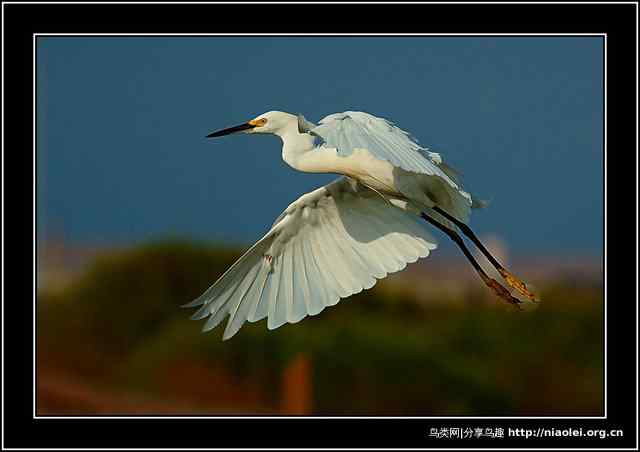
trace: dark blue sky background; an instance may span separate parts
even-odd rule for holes
[[[435,37],[396,38],[157,37],[153,38],[77,37],[42,37],[38,39],[38,230],[41,238],[63,237],[71,242],[127,244],[169,236],[241,243],[251,243],[265,232],[278,214],[299,195],[335,178],[331,175],[313,175],[294,172],[281,160],[279,139],[265,136],[238,136],[206,141],[207,132],[243,122],[267,110],[300,112],[313,122],[332,112],[360,110],[391,119],[463,173],[465,188],[493,201],[489,209],[474,212],[471,225],[482,235],[494,234],[503,238],[511,249],[521,252],[601,254],[602,242],[603,198],[603,165],[602,40],[596,37],[551,38]]]

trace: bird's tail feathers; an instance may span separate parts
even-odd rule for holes
[[[488,199],[480,199],[475,196],[475,195],[471,194],[472,203],[471,208],[474,209],[482,209],[486,208],[491,204],[492,200]]]

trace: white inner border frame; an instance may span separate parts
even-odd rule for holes
[[[422,33],[382,34],[378,33],[362,34],[312,33],[305,34],[297,33],[177,33],[149,33],[141,34],[119,33],[33,33],[33,176],[34,180],[33,195],[33,327],[34,334],[33,357],[33,419],[344,419],[483,419],[607,419],[607,239],[607,227],[606,223],[607,207],[607,33],[572,33],[568,34],[554,33],[511,33],[507,34],[477,33]],[[113,37],[111,36],[129,37],[133,39],[140,37],[244,37],[259,36],[282,37],[393,37],[397,36],[412,37],[493,37],[497,38],[506,37],[599,37],[603,38],[603,86],[604,104],[603,108],[604,122],[603,148],[604,156],[604,269],[604,389],[604,416],[496,416],[350,416],[253,416],[249,415],[227,416],[214,415],[206,416],[196,416],[182,415],[178,416],[164,415],[142,416],[125,415],[109,416],[98,415],[86,416],[38,416],[36,412],[36,343],[35,339],[37,283],[36,258],[36,160],[36,74],[37,70],[36,49],[38,37]],[[638,283],[636,279],[636,300],[638,292]],[[636,320],[636,339],[638,335],[638,325]],[[638,182],[636,174],[636,187]],[[636,216],[636,229],[638,224]],[[636,399],[636,412],[638,403]]]

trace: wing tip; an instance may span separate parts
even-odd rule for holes
[[[192,320],[199,320],[203,319],[209,315],[209,314],[205,308],[205,306],[204,306],[198,310],[191,315],[190,318]]]
[[[237,332],[238,331],[228,332],[226,329],[224,333],[223,332],[222,340],[223,342],[227,341],[233,337]]]
[[[199,297],[194,300],[180,305],[177,307],[184,308],[194,308],[204,304],[204,301]]]
[[[278,323],[276,323],[274,319],[274,321],[270,320],[272,319],[272,317],[267,319],[267,329],[269,330],[273,330],[278,328],[287,323],[285,319],[285,321],[281,321]]]

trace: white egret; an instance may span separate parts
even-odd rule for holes
[[[293,169],[313,173],[334,173],[343,176],[329,184],[303,195],[287,207],[268,232],[241,257],[204,293],[185,307],[200,307],[192,319],[208,318],[202,331],[211,330],[229,315],[223,339],[231,338],[246,321],[253,322],[266,318],[269,330],[320,313],[325,307],[335,305],[341,299],[371,287],[380,279],[429,254],[437,245],[422,219],[441,230],[459,246],[485,284],[504,300],[517,306],[524,302],[514,297],[503,285],[488,276],[473,257],[457,231],[469,237],[509,285],[531,302],[538,301],[524,283],[506,270],[486,249],[467,225],[471,209],[484,206],[477,198],[463,190],[457,173],[443,162],[440,155],[420,146],[410,135],[387,120],[362,112],[347,112],[329,115],[315,125],[302,116],[272,110],[241,125],[210,133],[209,138],[237,133],[274,134],[282,140],[282,158]]]

